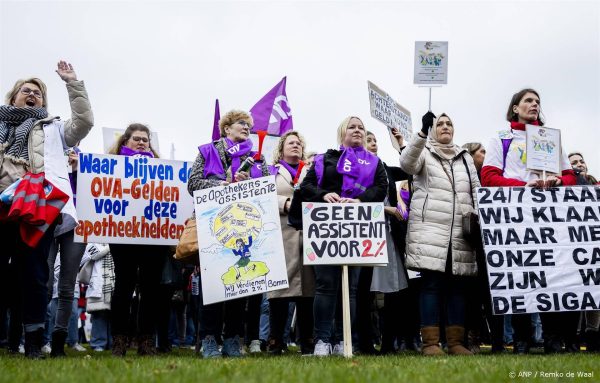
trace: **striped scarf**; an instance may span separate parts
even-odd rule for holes
[[[36,121],[47,117],[49,112],[44,108],[20,107],[16,107],[8,105],[4,105],[0,107],[0,143],[4,149],[5,156],[10,159],[15,163],[19,163],[29,165],[28,140],[30,134]]]

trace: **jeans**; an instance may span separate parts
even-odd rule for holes
[[[504,321],[504,341],[507,345],[513,343],[513,334],[512,319],[512,315],[510,314],[506,314],[508,315],[503,315]]]
[[[16,283],[12,286],[13,291],[3,293],[19,295],[18,299],[21,303],[22,322],[26,332],[32,332],[44,328],[48,301],[47,284],[49,273],[47,261],[51,245],[54,239],[54,224],[50,225],[38,243],[35,248],[31,248],[22,241],[19,229],[19,224],[14,222],[1,222],[0,227],[0,242],[2,246],[0,253],[0,276],[9,268],[9,260],[11,264],[10,268],[14,270]]]
[[[311,342],[313,334],[313,297],[290,297],[288,298],[274,298],[269,301],[270,307],[270,330],[269,339],[274,339],[279,342],[286,343],[288,340],[293,312],[289,307],[294,307],[290,302],[295,302],[295,306],[297,310],[296,319],[299,336],[302,344],[306,346]]]
[[[111,335],[110,322],[111,310],[101,310],[99,311],[95,311],[91,313],[91,321],[92,325],[90,345],[92,349],[101,348],[106,350],[111,348],[112,344],[112,339]]]
[[[78,343],[78,298],[71,298],[71,311],[67,327],[67,337],[66,342],[68,346],[72,346],[76,343]],[[51,339],[51,334],[56,328],[55,323],[59,308],[61,304],[59,298],[53,298],[48,304],[46,328],[44,333],[45,343],[49,343]]]
[[[466,293],[465,286],[468,282],[468,277],[456,276],[445,273],[425,270],[421,272],[421,287],[420,302],[421,324],[423,327],[430,326],[439,326],[439,324],[464,326],[466,311]],[[441,318],[441,313],[445,313],[445,318]]]
[[[260,315],[259,328],[259,340],[267,340],[269,335],[270,328],[269,319],[270,308],[268,299],[266,298],[266,294],[263,294],[262,299]]]
[[[74,231],[72,230],[55,238],[51,246],[48,261],[49,270],[48,287],[49,292],[52,292],[54,277],[54,265],[58,253],[60,250],[60,270],[58,282],[58,305],[56,311],[54,327],[55,331],[67,331],[72,311],[72,304],[77,274],[79,270],[79,265],[86,247],[86,243],[76,243],[73,241],[74,237]]]
[[[343,340],[342,304],[341,299],[341,294],[342,266],[315,266],[314,268],[316,279],[316,288],[314,302],[314,310],[315,342],[321,340],[326,343],[335,343]],[[348,267],[349,279],[349,288],[351,327],[355,329],[356,309],[356,295],[360,270],[360,267]]]

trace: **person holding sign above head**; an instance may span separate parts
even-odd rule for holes
[[[523,89],[513,95],[508,106],[506,118],[510,124],[509,129],[500,131],[490,140],[481,173],[483,187],[512,187],[521,186],[543,188],[576,184],[576,177],[570,165],[565,151],[561,149],[560,165],[561,175],[547,177],[545,182],[538,173],[527,169],[526,130],[526,125],[544,126],[544,122],[541,116],[541,106],[539,94],[533,89]],[[573,333],[576,329],[579,312],[567,313],[540,313],[544,335],[545,351],[548,353],[560,351],[561,347],[559,334],[560,328],[567,329],[571,333],[569,342],[573,343]],[[524,354],[529,352],[532,335],[530,314],[513,314],[512,318],[514,346],[513,353]]]
[[[38,78],[19,79],[6,96],[6,105],[0,106],[0,235],[1,250],[0,254],[0,278],[6,279],[9,266],[17,282],[16,286],[10,286],[11,291],[2,293],[16,295],[16,301],[22,303],[21,307],[14,307],[11,313],[11,321],[22,316],[25,335],[25,353],[28,358],[38,359],[42,357],[41,351],[48,298],[46,282],[49,276],[47,261],[55,233],[54,229],[61,220],[65,223],[63,229],[68,232],[76,226],[76,217],[64,154],[64,150],[75,145],[88,134],[93,125],[93,116],[84,83],[78,79],[72,65],[64,61],[59,61],[56,72],[65,83],[70,102],[71,118],[65,121],[48,114],[47,86]],[[74,260],[62,287],[70,290],[70,295],[63,290],[63,296],[68,297],[70,309],[72,300],[78,261]],[[17,352],[23,328],[18,328],[18,333],[11,333],[9,341],[9,352]]]
[[[188,190],[191,195],[198,190],[269,175],[268,166],[258,167],[254,165],[252,146],[252,142],[249,138],[253,122],[252,118],[247,112],[238,110],[231,110],[224,115],[219,122],[219,127],[221,136],[219,140],[200,146],[198,155],[194,163],[188,183]],[[204,305],[200,283],[199,302],[199,335],[202,340],[202,350],[204,358],[212,358],[224,356],[235,357],[242,357],[240,339],[244,333],[244,325],[243,321],[246,299],[242,298]],[[220,352],[217,342],[224,330],[223,348]],[[248,237],[240,239],[247,243]]]
[[[406,243],[406,267],[421,272],[422,285],[420,304],[423,346],[421,351],[425,355],[443,355],[440,345],[440,323],[445,323],[449,354],[472,355],[470,351],[464,347],[466,303],[466,288],[470,282],[468,278],[476,275],[477,271],[474,248],[462,237],[462,216],[474,210],[475,191],[480,185],[472,157],[464,150],[453,143],[454,129],[452,121],[445,113],[436,118],[430,110],[422,118],[422,128],[403,151],[400,157],[400,167],[406,172],[413,175],[413,194],[411,202]],[[440,307],[446,307],[446,313],[440,313]]]
[[[337,134],[339,149],[330,149],[324,154],[317,155],[313,165],[300,187],[302,200],[308,202],[345,203],[383,202],[387,194],[388,182],[383,163],[374,155],[366,150],[366,132],[363,122],[357,117],[351,116],[344,119],[338,127]],[[338,297],[341,290],[341,266],[315,266],[316,288],[314,303],[315,337],[316,341],[314,355],[327,356],[332,353],[331,343],[335,342],[334,354],[343,355],[342,328],[342,304]],[[356,315],[356,295],[360,267],[350,267],[350,302],[351,322],[354,322]],[[332,331],[335,318],[335,333]]]
[[[281,136],[273,157],[274,165],[277,169],[276,181],[283,241],[289,285],[287,289],[277,290],[267,293],[270,308],[269,315],[270,332],[268,343],[268,353],[273,354],[281,354],[285,347],[283,342],[285,326],[287,322],[289,302],[296,302],[296,314],[300,340],[300,346],[302,354],[313,354],[313,301],[315,280],[313,266],[303,266],[302,259],[302,232],[292,227],[287,225],[288,214],[295,189],[299,187],[307,172],[307,167],[304,161],[305,140],[297,131],[291,130]]]
[[[163,267],[171,249],[167,246],[122,244],[109,244],[110,252],[113,258],[115,279],[114,294],[112,300],[111,327],[113,339],[113,346],[112,355],[117,356],[125,356],[129,344],[128,333],[129,328],[128,321],[133,293],[138,282],[140,295],[139,304],[137,344],[138,344],[138,355],[152,355],[156,354],[154,334],[156,329],[157,307],[156,300],[159,294]],[[158,155],[152,147],[150,139],[150,129],[145,125],[138,123],[134,123],[129,125],[110,150],[108,154],[130,156],[142,156],[158,159]]]

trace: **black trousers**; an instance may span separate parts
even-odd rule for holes
[[[160,293],[159,288],[161,281],[163,268],[169,252],[169,247],[162,246],[110,244],[110,250],[114,260],[115,272],[115,287],[111,304],[111,324],[113,336],[118,335],[129,335],[129,325],[128,321],[131,308],[132,298],[136,286],[139,282],[139,304],[137,316],[137,326],[139,335],[153,335],[156,329],[157,311],[156,300]]]

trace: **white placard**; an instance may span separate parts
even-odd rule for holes
[[[448,66],[448,41],[415,41],[414,84],[425,85],[434,85],[447,84]]]
[[[278,206],[278,202],[274,175],[202,190],[194,191],[194,205],[196,214],[199,243],[202,288],[204,304],[208,304],[263,293],[269,291],[287,288],[288,282]]]
[[[122,156],[80,153],[77,178],[77,212],[79,224],[75,232],[75,242],[82,242],[164,245],[176,245],[184,228],[185,222],[193,213],[193,201],[187,190],[187,183],[192,166],[191,162],[157,159],[140,156]]]
[[[262,155],[264,156],[266,164],[271,165],[273,162],[274,152],[277,147],[280,137],[276,136],[266,135],[263,142]],[[253,144],[252,151],[258,152],[259,147],[258,146],[259,139],[257,134],[250,134],[250,138]]]
[[[103,140],[103,145],[104,153],[108,153],[113,144],[118,140],[125,131],[125,129],[117,129],[105,127],[102,128]],[[159,144],[158,135],[155,131],[151,131],[151,135],[150,139],[151,139],[152,148],[158,153],[160,153],[160,149]]]
[[[410,111],[398,103],[387,93],[368,80],[368,89],[369,95],[371,116],[384,124],[389,128],[397,128],[407,142],[410,140],[412,132],[412,123]],[[398,152],[400,149],[397,140],[391,133],[391,129],[389,129],[390,138],[393,146]]]
[[[529,170],[545,171],[549,173],[560,174],[561,150],[561,141],[560,130],[540,126],[526,125],[526,132],[527,136],[526,140],[527,168]]]
[[[383,203],[309,203],[303,202],[303,242],[304,248],[303,259],[304,265],[386,265],[388,261]]]
[[[523,187],[505,188],[478,188],[479,213],[486,258],[491,295],[495,314],[507,314],[562,311],[600,310],[600,209],[600,187],[582,186],[554,188],[546,191],[540,189]]]

